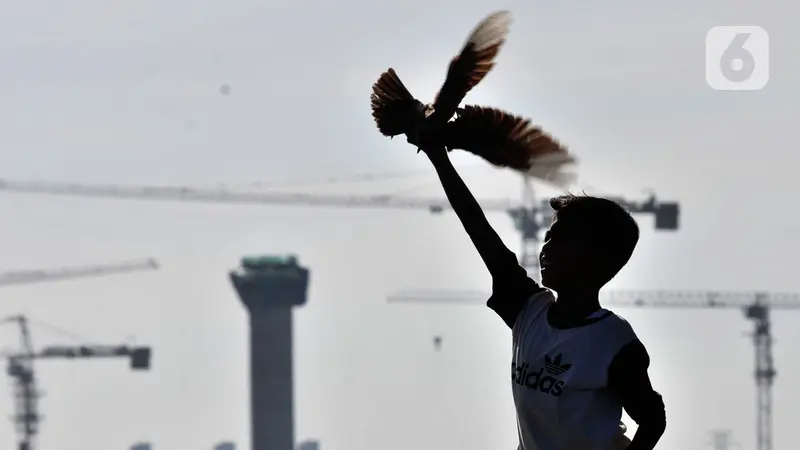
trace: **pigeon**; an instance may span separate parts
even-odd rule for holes
[[[473,29],[460,53],[451,60],[446,78],[433,103],[424,104],[413,96],[402,82],[392,67],[382,74],[372,88],[371,101],[372,115],[381,134],[390,138],[405,134],[409,143],[417,147],[417,151],[436,146],[443,146],[449,151],[459,149],[472,153],[496,167],[505,167],[564,187],[575,180],[574,174],[562,172],[564,166],[577,162],[576,158],[559,142],[527,119],[496,108],[471,105],[460,106],[467,93],[481,81],[495,65],[494,61],[509,32],[512,16],[509,11],[498,11],[487,16]]]

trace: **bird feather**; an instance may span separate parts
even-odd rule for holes
[[[456,119],[446,124],[442,139],[448,150],[458,149],[467,151],[498,167],[506,167],[560,186],[565,186],[575,181],[575,175],[564,171],[567,166],[577,163],[577,159],[569,152],[567,148],[539,127],[532,124],[530,120],[496,108],[468,105],[458,110]]]
[[[372,88],[371,103],[372,115],[380,132],[384,135],[391,137],[410,132],[413,128],[414,122],[421,111],[422,103],[415,99],[399,78],[393,68],[390,68],[382,74]]]
[[[478,24],[470,34],[459,55],[455,56],[450,62],[446,79],[437,95],[433,105],[435,110],[432,119],[444,123],[450,120],[468,92],[478,84],[494,66],[494,61],[509,32],[512,19],[511,13],[507,11],[500,11],[489,15]]]

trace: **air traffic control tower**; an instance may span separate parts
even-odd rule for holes
[[[260,256],[242,258],[240,267],[230,272],[230,279],[240,298],[249,311],[250,321],[251,450],[294,450],[293,365],[292,308],[305,304],[310,272],[299,265],[295,256],[282,257]]]

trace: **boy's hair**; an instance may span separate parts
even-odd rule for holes
[[[569,223],[569,227],[585,235],[593,251],[599,252],[604,260],[604,267],[600,268],[603,285],[611,280],[628,262],[636,246],[639,236],[639,228],[635,220],[623,206],[609,199],[584,195],[568,194],[553,198],[548,202],[560,221]]]

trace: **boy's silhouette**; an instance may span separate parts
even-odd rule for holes
[[[619,272],[631,256],[639,237],[639,229],[631,215],[615,202],[597,197],[567,195],[550,200],[555,213],[540,255],[542,287],[530,278],[488,222],[479,205],[451,163],[446,148],[423,148],[436,170],[448,199],[492,276],[493,292],[487,303],[513,331],[512,388],[518,420],[519,450],[613,450],[626,447],[630,450],[652,450],[663,434],[666,424],[664,405],[660,395],[653,389],[648,375],[649,355],[626,320],[599,306],[598,291]],[[622,435],[624,428],[620,421],[623,408],[639,427],[630,443]]]

